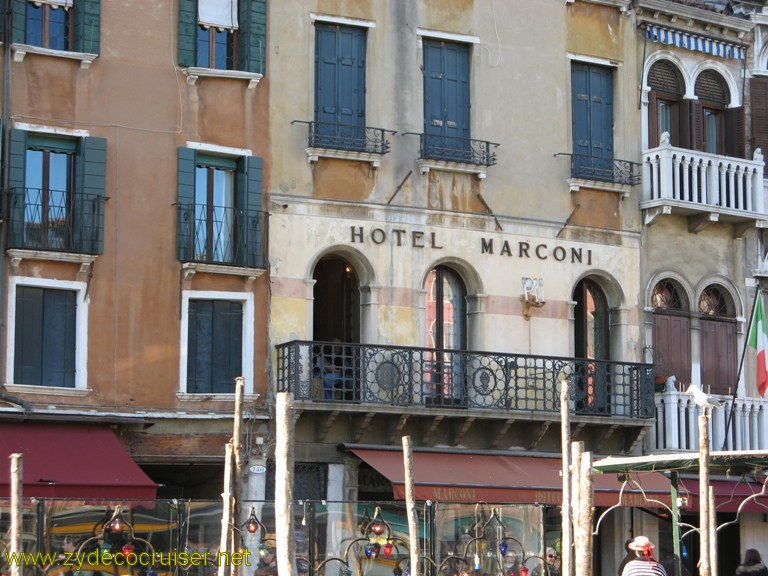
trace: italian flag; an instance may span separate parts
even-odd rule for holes
[[[756,385],[760,396],[764,396],[768,385],[768,358],[767,354],[768,342],[768,333],[766,333],[766,322],[763,304],[762,292],[758,291],[756,305],[749,336],[749,345],[756,350]]]

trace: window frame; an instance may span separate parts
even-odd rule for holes
[[[49,4],[44,2],[39,4],[28,0],[26,8],[25,22],[26,34],[26,39],[28,44],[52,50],[72,51],[72,27],[73,13],[69,11],[74,9],[74,7],[70,8]],[[63,26],[63,31],[64,47],[51,47],[51,37],[52,15],[60,13],[61,10],[65,15]],[[32,43],[30,40],[30,25],[31,21],[30,9],[35,10],[42,10],[42,15],[40,29],[40,34],[41,38],[40,43]]]
[[[253,293],[245,292],[215,291],[183,290],[181,296],[180,345],[180,365],[179,396],[187,398],[205,397],[206,399],[219,397],[230,400],[234,394],[224,393],[204,393],[188,392],[187,387],[187,370],[189,338],[189,300],[212,300],[237,301],[241,303],[243,308],[242,327],[242,348],[241,355],[242,369],[241,374],[244,379],[244,394],[249,395],[253,394],[254,386],[254,355],[255,335],[254,331],[255,319],[255,298]]]
[[[7,327],[8,342],[7,346],[6,385],[23,386],[37,390],[88,390],[88,374],[87,370],[88,348],[88,332],[89,300],[87,296],[87,283],[78,281],[67,281],[11,275],[9,279],[8,296]],[[63,387],[55,387],[15,382],[16,322],[17,286],[26,286],[47,289],[72,291],[76,293],[75,328],[75,388]]]

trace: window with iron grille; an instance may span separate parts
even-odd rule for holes
[[[14,128],[11,132],[10,155],[10,221],[9,248],[15,248],[90,254],[102,253],[106,170],[106,140],[102,138],[66,138],[51,134],[34,133]]]

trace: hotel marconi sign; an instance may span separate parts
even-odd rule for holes
[[[493,238],[481,237],[479,242],[478,249],[481,254],[495,255],[520,259],[551,260],[567,263],[593,265],[592,249],[579,247],[565,247],[559,244],[551,244],[544,242],[512,241]],[[389,244],[399,247],[418,249],[430,249],[441,250],[445,248],[444,244],[439,238],[437,232],[417,229],[393,228],[386,229],[378,227],[369,229],[363,226],[350,226],[350,244],[372,244],[376,245]]]

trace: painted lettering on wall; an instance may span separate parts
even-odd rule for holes
[[[524,241],[512,242],[505,240],[496,242],[493,238],[480,238],[480,250],[481,254],[495,255],[518,258],[545,260],[553,259],[558,262],[592,265],[592,250],[579,247],[567,248],[559,245],[551,246],[545,243],[532,243]],[[400,247],[442,249],[444,246],[438,238],[436,232],[417,230],[372,228],[368,230],[362,226],[350,226],[350,243],[355,244],[364,244],[368,242],[378,246],[387,243]]]

